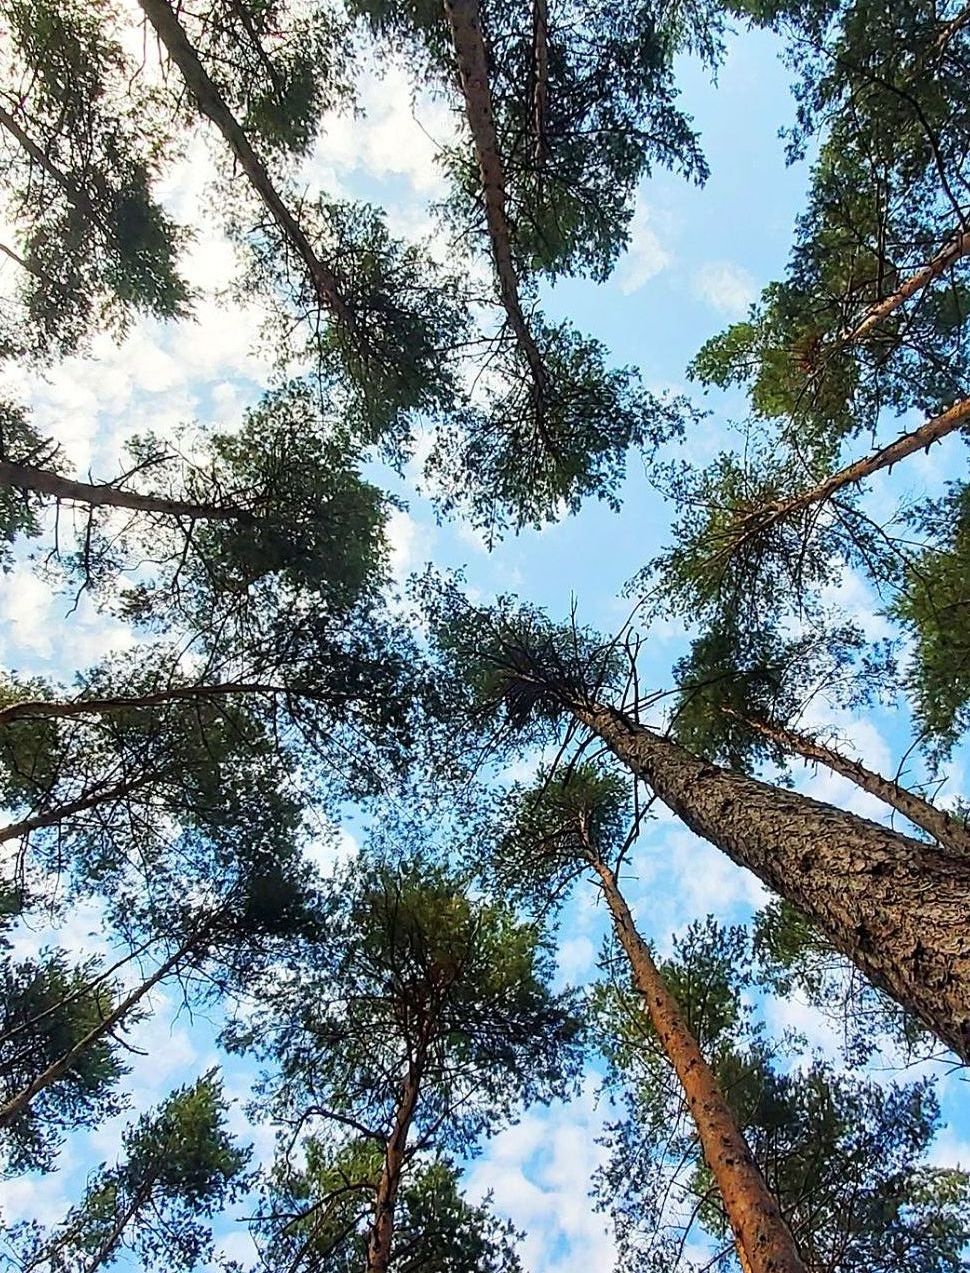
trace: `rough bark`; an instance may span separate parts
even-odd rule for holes
[[[690,828],[753,873],[770,888],[799,908],[866,976],[917,1017],[966,1062],[970,1056],[970,860],[903,835],[819,801],[710,764],[609,706],[570,702],[564,694],[564,703]]]
[[[386,1273],[389,1268],[394,1227],[394,1213],[399,1190],[410,1128],[416,1110],[420,1088],[420,1061],[411,1061],[403,1084],[390,1135],[385,1145],[384,1160],[375,1198],[374,1217],[368,1237],[366,1273]]]
[[[844,346],[860,340],[869,334],[871,330],[908,300],[916,295],[963,257],[970,254],[970,233],[962,230],[955,233],[927,264],[903,281],[895,291],[869,307],[856,323],[840,336],[839,345]]]
[[[487,55],[482,31],[479,0],[445,0],[445,9],[457,55],[460,82],[468,121],[476,152],[483,189],[487,229],[503,307],[518,344],[529,365],[536,393],[542,393],[547,377],[542,357],[523,312],[512,251],[504,170],[498,147],[490,92]]]
[[[963,821],[902,786],[808,735],[754,716],[745,715],[726,708],[725,713],[740,720],[751,729],[774,742],[785,751],[796,754],[809,761],[821,763],[902,814],[910,822],[924,830],[943,846],[957,853],[970,854],[970,831]]]
[[[181,960],[199,943],[208,924],[196,929],[191,938],[180,946],[157,970],[116,1005],[114,1009],[95,1025],[73,1046],[0,1107],[0,1127],[9,1127],[37,1095],[66,1075],[74,1064],[90,1047],[109,1034],[152,989],[171,973]]]
[[[635,986],[642,998],[653,1027],[683,1089],[689,1111],[696,1126],[704,1157],[717,1185],[743,1266],[752,1273],[807,1273],[778,1205],[754,1160],[741,1129],[674,996],[669,992],[645,942],[640,936],[612,870],[592,852],[588,862],[598,876],[619,939],[629,959]]]
[[[958,429],[970,423],[970,398],[965,398],[911,432],[903,435],[894,442],[844,467],[815,485],[790,498],[771,502],[754,510],[745,520],[751,523],[750,529],[745,529],[732,547],[732,552],[748,534],[762,533],[771,526],[808,507],[825,502],[846,487],[854,485],[882,469],[888,468],[915,452],[928,449],[932,444]]]
[[[66,818],[110,802],[124,798],[160,779],[158,774],[146,774],[134,779],[126,779],[116,784],[97,788],[74,800],[0,828],[0,843],[22,838],[37,830],[56,825]]]
[[[253,522],[253,515],[246,510],[230,505],[218,505],[175,500],[129,491],[110,484],[81,482],[63,477],[51,471],[30,465],[0,461],[0,486],[50,496],[57,499],[94,507],[111,507],[202,520]]]
[[[337,278],[326,264],[319,259],[308,238],[277,190],[265,166],[202,64],[168,0],[137,0],[172,61],[180,72],[201,113],[219,129],[248,180],[270,213],[286,240],[304,263],[320,302],[344,327],[353,328],[353,315],[342,295]]]
[[[223,682],[219,683],[176,687],[139,696],[92,697],[65,701],[51,700],[24,700],[0,709],[0,727],[25,719],[50,718],[60,719],[84,715],[99,715],[117,711],[141,709],[162,705],[168,702],[222,697],[237,694],[257,693],[274,694],[286,692],[283,687],[259,682]]]

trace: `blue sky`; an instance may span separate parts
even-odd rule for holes
[[[692,65],[683,67],[684,103],[697,122],[713,175],[703,191],[662,173],[643,184],[629,250],[606,286],[564,281],[544,297],[549,313],[570,318],[606,344],[617,362],[637,365],[651,388],[686,389],[684,367],[704,340],[743,313],[765,283],[782,273],[807,178],[804,165],[786,169],[779,129],[792,120],[789,78],[768,35],[754,34],[732,42],[715,89]],[[194,320],[178,324],[140,323],[120,348],[99,337],[90,355],[53,369],[45,378],[12,371],[7,380],[34,408],[37,427],[59,438],[80,472],[112,475],[124,437],[149,429],[163,433],[188,419],[229,427],[256,397],[269,369],[254,351],[257,319],[242,306],[228,313],[205,295],[227,285],[233,271],[232,250],[201,211],[215,138],[194,138],[166,196],[176,214],[198,226],[187,266],[202,295]],[[614,631],[630,609],[622,586],[666,540],[670,513],[633,458],[620,516],[595,503],[560,525],[505,540],[489,555],[477,534],[462,524],[439,525],[410,472],[398,487],[409,506],[392,518],[393,560],[400,581],[430,559],[442,567],[464,566],[469,585],[485,596],[510,590],[563,616],[575,596],[582,621]],[[468,1171],[471,1193],[493,1190],[497,1206],[529,1232],[523,1252],[532,1273],[608,1268],[612,1242],[585,1197],[602,1116],[592,1079],[570,1106],[530,1111],[517,1126],[497,1136]],[[419,101],[413,114],[406,73],[392,63],[382,81],[372,77],[361,87],[367,118],[329,120],[305,175],[309,185],[386,205],[394,229],[410,234],[432,231],[428,204],[444,192],[432,138],[446,139],[454,122],[440,102]],[[763,896],[757,883],[667,817],[649,825],[628,883],[644,933],[664,947],[674,929],[711,911],[727,921],[744,918]],[[126,639],[126,632],[95,613],[86,600],[69,619],[67,604],[24,566],[0,578],[0,662],[7,668],[67,677]],[[140,1109],[206,1068],[214,1058],[212,1024],[177,1012],[174,993],[156,998],[156,1012],[131,1038],[148,1055],[134,1059],[134,1105]],[[117,1123],[71,1138],[58,1177],[0,1184],[7,1217],[56,1218],[91,1164],[113,1155]],[[807,723],[837,730],[844,743],[877,769],[892,770],[908,742],[908,721],[881,712],[855,719],[820,707]],[[605,924],[591,892],[577,897],[560,950],[561,975],[573,981],[591,976]],[[939,450],[874,483],[869,498],[878,506],[911,487],[938,488],[961,443],[955,438]],[[941,1088],[950,1128],[940,1142],[939,1161],[970,1163],[970,1125],[962,1081],[950,1076]],[[671,664],[685,649],[682,627],[662,623],[648,633],[640,676],[658,686],[668,685]],[[737,396],[710,399],[714,413],[687,441],[691,458],[704,458],[730,439],[725,421],[744,407]],[[868,798],[827,774],[799,776],[800,787],[874,817],[883,814]],[[769,1008],[771,1026],[798,1025],[820,1049],[832,1045],[825,1027],[805,1006],[793,1001]],[[849,576],[839,597],[877,635],[884,629],[877,604],[862,581]],[[75,916],[61,940],[82,949],[97,948],[95,911]],[[951,767],[950,795],[966,789],[961,755]],[[236,1066],[228,1075],[231,1093],[243,1097],[248,1075]],[[35,949],[43,935],[24,933],[18,948]],[[237,1104],[234,1122],[245,1133],[246,1119]]]

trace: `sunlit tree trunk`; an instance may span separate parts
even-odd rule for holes
[[[634,981],[662,1047],[679,1080],[702,1147],[704,1158],[716,1182],[743,1266],[752,1273],[807,1273],[777,1204],[753,1158],[742,1131],[674,996],[670,993],[646,943],[639,934],[613,871],[599,858],[586,836],[588,862],[599,878],[618,939],[628,957]]]

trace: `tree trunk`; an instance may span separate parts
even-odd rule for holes
[[[45,150],[34,141],[14,116],[0,105],[0,125],[12,136],[31,159],[62,191],[70,203],[100,227],[105,233],[113,233],[103,223],[97,209],[84,189],[80,187],[54,164]]]
[[[970,1054],[970,861],[810,798],[707,763],[666,738],[608,706],[570,702],[562,698],[578,720],[590,727],[631,771],[638,775],[684,823],[805,913],[862,972],[917,1017],[966,1062]]]
[[[669,992],[644,940],[640,937],[612,870],[591,851],[588,862],[599,878],[620,941],[630,962],[634,982],[665,1052],[678,1077],[699,1136],[705,1160],[718,1187],[743,1266],[752,1273],[808,1273],[777,1204],[753,1158],[743,1134],[674,996]]]
[[[307,236],[280,196],[266,168],[203,66],[168,0],[137,0],[171,59],[178,68],[201,113],[219,129],[253,188],[268,210],[287,241],[306,266],[321,305],[328,309],[341,324],[351,330],[354,326],[352,313],[342,295],[336,276],[317,256]]]
[[[961,399],[940,415],[931,419],[915,430],[902,436],[887,446],[844,467],[815,485],[788,499],[774,501],[754,510],[746,520],[751,521],[751,531],[742,531],[741,539],[752,533],[762,533],[772,525],[810,506],[824,502],[846,487],[856,484],[884,468],[890,468],[899,461],[939,440],[970,422],[970,398]]]
[[[927,264],[910,276],[892,293],[869,307],[857,322],[839,338],[838,345],[843,346],[862,340],[871,330],[908,300],[920,292],[960,259],[970,253],[970,231],[957,231]]]
[[[190,939],[182,944],[151,976],[117,1004],[115,1008],[93,1027],[73,1046],[0,1107],[0,1127],[9,1127],[38,1094],[66,1075],[75,1061],[93,1045],[114,1029],[145,996],[150,990],[171,973],[180,961],[198,944],[215,917],[210,915],[207,922],[197,927]]]
[[[546,128],[548,97],[548,0],[533,0],[533,105],[534,161],[538,170],[547,159],[549,150]]]
[[[111,801],[123,798],[159,780],[159,774],[143,774],[135,779],[126,779],[110,786],[100,787],[91,792],[50,810],[30,816],[0,829],[0,843],[22,838],[34,831],[56,825],[64,819]]]
[[[408,1074],[403,1084],[390,1135],[385,1146],[384,1160],[375,1199],[374,1217],[368,1238],[366,1273],[386,1273],[389,1267],[394,1227],[395,1206],[400,1185],[409,1131],[417,1105],[420,1087],[420,1062],[409,1062]]]
[[[66,478],[48,470],[29,465],[0,461],[0,487],[32,492],[92,507],[111,507],[136,511],[154,512],[175,517],[186,517],[195,520],[205,520],[251,522],[255,520],[252,514],[240,508],[175,500],[128,491],[110,484],[81,482]]]
[[[50,718],[60,719],[84,715],[100,715],[115,711],[134,710],[157,706],[172,701],[195,700],[250,693],[278,694],[286,692],[285,687],[257,682],[226,682],[176,687],[139,696],[95,697],[65,701],[47,700],[24,700],[0,709],[0,727],[25,719]]]
[[[970,831],[963,821],[889,779],[807,735],[753,716],[748,716],[724,707],[724,713],[734,717],[756,732],[778,744],[783,750],[796,754],[808,761],[819,762],[899,812],[910,822],[924,830],[944,847],[956,853],[970,854]]]
[[[450,26],[458,60],[459,75],[467,116],[475,147],[483,189],[487,228],[503,306],[518,344],[529,365],[536,394],[542,394],[547,378],[542,356],[535,342],[522,309],[517,276],[512,253],[510,229],[507,216],[505,180],[495,129],[489,83],[487,56],[482,31],[478,0],[445,0],[445,10]]]

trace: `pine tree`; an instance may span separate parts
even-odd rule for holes
[[[665,732],[641,723],[638,715],[611,704],[609,694],[618,688],[618,652],[612,644],[564,624],[558,629],[532,610],[517,615],[513,603],[490,610],[470,606],[452,589],[432,591],[427,604],[447,666],[465,688],[465,711],[477,716],[480,726],[494,729],[496,709],[511,728],[537,721],[569,721],[572,732],[587,730],[694,832],[709,841],[803,913],[845,957],[919,1019],[963,1059],[970,1048],[967,982],[970,951],[960,918],[968,904],[970,865],[965,856],[906,836],[830,805],[711,763],[670,739]]]
[[[776,1199],[756,1165],[741,1128],[675,994],[669,988],[635,922],[618,881],[618,872],[640,829],[637,818],[625,836],[622,832],[626,801],[622,785],[614,775],[583,764],[571,766],[564,775],[542,774],[537,788],[522,795],[518,819],[496,855],[496,872],[508,886],[552,893],[560,901],[564,882],[584,870],[598,883],[611,917],[615,939],[623,951],[644,1018],[650,1021],[666,1057],[675,1072],[733,1235],[743,1267],[756,1273],[785,1270],[802,1273],[807,1269],[781,1216]]]
[[[810,1270],[958,1270],[970,1228],[970,1180],[965,1172],[931,1167],[925,1155],[939,1126],[939,1112],[929,1084],[885,1085],[840,1073],[818,1059],[788,1066],[783,1043],[770,1040],[742,996],[757,971],[743,930],[726,929],[710,921],[694,924],[677,942],[663,973],[685,1004],[691,1026],[702,1040],[759,1166],[771,1183]],[[609,1083],[622,1095],[623,1115],[609,1130],[610,1158],[597,1183],[600,1200],[614,1215],[621,1252],[635,1268],[687,1267],[682,1253],[695,1223],[707,1232],[717,1267],[730,1267],[733,1248],[724,1208],[687,1117],[682,1093],[666,1074],[670,1064],[659,1041],[620,978],[597,990],[598,1033],[610,1067]]]
[[[56,1231],[49,1233],[32,1223],[17,1227],[12,1234],[21,1270],[42,1268],[50,1273],[80,1273],[114,1264],[128,1251],[145,1267],[165,1267],[189,1271],[210,1257],[212,1244],[207,1220],[238,1193],[248,1154],[236,1147],[225,1129],[226,1108],[219,1083],[211,1073],[194,1084],[172,1094],[156,1111],[144,1115],[122,1135],[125,1157],[112,1167],[103,1166],[88,1182],[83,1198],[72,1208]]]
[[[229,1047],[253,1050],[272,1066],[266,1094],[275,1120],[294,1129],[292,1139],[304,1132],[326,1137],[324,1157],[337,1165],[351,1135],[362,1143],[369,1185],[363,1190],[370,1212],[366,1235],[366,1266],[370,1273],[383,1273],[391,1264],[399,1196],[423,1153],[468,1153],[482,1133],[496,1128],[525,1103],[562,1093],[578,1061],[579,1024],[569,997],[550,994],[548,958],[534,927],[517,922],[508,907],[470,899],[458,876],[428,860],[406,859],[395,865],[364,859],[335,878],[321,930],[327,934],[306,957],[259,989],[257,1012],[228,1031]],[[322,1217],[331,1217],[330,1196],[311,1199]]]

